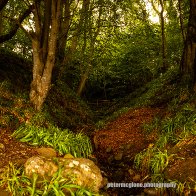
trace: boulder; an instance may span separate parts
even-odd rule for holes
[[[58,168],[57,164],[52,161],[52,159],[40,156],[34,156],[30,158],[26,161],[25,165],[25,173],[28,177],[32,177],[32,176],[35,172],[41,178],[51,179],[55,172],[57,172]]]
[[[103,185],[103,180],[100,169],[94,164],[94,162],[88,159],[82,158],[55,158],[55,159],[44,157],[38,156],[33,157],[29,158],[25,164],[25,172],[28,177],[32,177],[33,173],[37,173],[39,178],[45,178],[49,180],[51,179],[54,174],[54,173],[58,171],[59,167],[61,168],[61,174],[63,178],[67,179],[72,183],[83,187],[89,189],[94,192],[98,192],[99,190]]]

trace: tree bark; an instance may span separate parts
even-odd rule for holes
[[[34,63],[33,68],[33,79],[31,85],[30,96],[30,100],[31,102],[34,106],[36,110],[41,110],[42,107],[46,97],[50,88],[52,73],[53,68],[55,63],[55,55],[57,44],[57,39],[59,27],[60,5],[61,0],[51,0],[50,8],[51,10],[51,18],[49,19],[50,23],[46,22],[46,23],[50,25],[50,31],[46,30],[48,33],[48,38],[44,41],[48,40],[47,48],[44,48],[44,53],[42,48],[46,46],[42,44],[41,39],[40,39],[45,32],[42,28],[40,15],[38,6],[37,8],[34,13],[35,17],[36,30],[32,40],[33,54],[33,59]],[[45,13],[45,17],[50,17],[50,15],[46,14]],[[48,4],[49,1],[46,1],[46,4]],[[47,21],[46,19],[43,21]]]
[[[184,24],[182,12],[181,1],[182,0],[178,0],[178,4],[179,14],[179,18],[181,31],[182,37],[184,42],[185,42],[186,36],[184,30]]]
[[[190,0],[190,13],[189,17],[187,34],[184,49],[181,64],[181,71],[183,75],[188,75],[193,82],[194,86],[194,90],[196,90],[196,0]]]

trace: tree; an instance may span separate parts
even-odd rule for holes
[[[186,37],[184,29],[184,22],[182,12],[182,5],[180,4],[182,4],[181,0],[178,0],[178,6],[179,14],[180,26],[182,35],[183,41],[185,41],[185,37]]]
[[[151,0],[151,5],[152,3],[153,8],[159,16],[160,23],[161,27],[161,31],[162,47],[162,66],[163,70],[165,70],[167,66],[166,48],[166,42],[165,27],[165,22],[164,13],[165,9],[164,0],[158,0],[158,4],[160,5],[161,9],[160,11],[157,9],[153,0]]]
[[[22,23],[29,15],[32,11],[33,7],[31,4],[18,18],[18,19],[13,18],[10,20],[14,21],[12,27],[11,25],[11,29],[7,32],[5,34],[1,34],[0,37],[0,43],[2,43],[11,39],[16,34]],[[4,1],[4,5],[2,2],[2,5],[0,5],[1,6],[0,9],[1,10],[0,13],[8,1]]]
[[[196,0],[190,0],[190,13],[189,17],[187,33],[184,49],[182,57],[181,66],[181,71],[183,75],[188,75],[191,80],[193,81],[194,89],[196,92]]]
[[[82,93],[86,84],[86,82],[87,80],[92,67],[93,58],[94,54],[96,39],[100,31],[101,25],[101,18],[103,9],[103,1],[101,0],[98,1],[99,6],[98,9],[97,18],[96,22],[92,19],[93,18],[92,8],[93,6],[91,5],[90,9],[89,6],[90,0],[85,6],[86,13],[90,12],[88,13],[90,14],[85,14],[84,20],[85,18],[85,24],[84,29],[86,29],[88,28],[90,40],[89,41],[89,51],[87,57],[87,59],[85,59],[87,66],[85,70],[82,70],[82,66],[81,69],[81,76],[77,91],[77,94],[80,96]],[[84,54],[87,47],[87,33],[88,32],[84,31],[84,39],[83,56],[85,56]],[[90,27],[87,27],[86,24],[89,24]],[[94,32],[93,30],[94,28]]]
[[[30,95],[30,100],[36,109],[39,110],[41,109],[50,88],[51,82],[52,72],[55,62],[55,56],[57,44],[57,40],[59,28],[59,19],[61,7],[61,0],[44,0],[44,11],[43,15],[42,15],[40,2],[36,1],[34,4],[33,15],[34,13],[34,19],[35,31],[30,34],[32,40],[33,56],[33,79],[31,84]]]

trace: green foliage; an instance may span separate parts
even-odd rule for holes
[[[41,181],[38,178],[37,174],[34,174],[31,179],[25,175],[24,168],[22,167],[18,168],[14,165],[11,162],[4,171],[4,172],[1,176],[0,187],[3,187],[10,192],[14,196],[21,195],[42,196],[52,195],[59,196],[63,196],[67,194],[69,194],[72,196],[82,196],[80,195],[89,196],[99,196],[99,194],[96,194],[85,188],[71,183],[71,182],[61,176],[61,169],[58,170],[53,176],[51,180],[47,180],[45,179]]]
[[[187,195],[191,194],[191,190],[195,190],[196,186],[196,182],[191,178],[190,177],[191,182],[186,182],[188,181],[183,182],[183,183],[177,180],[173,180],[169,182],[174,183],[176,184],[176,193],[181,196],[187,194]]]
[[[196,128],[196,112],[194,108],[189,104],[184,104],[181,110],[178,111],[173,117],[169,117],[162,121],[162,122],[159,129],[161,134],[156,144],[159,147],[163,147],[169,142],[173,143],[177,143],[178,141],[187,137],[191,135],[196,135],[195,126]]]
[[[90,120],[93,118],[93,114],[90,110],[87,105],[82,99],[78,97],[74,91],[68,87],[69,86],[62,81],[58,81],[57,83],[53,85],[50,91],[46,101],[45,112],[49,114],[51,117],[54,123],[55,124],[59,127],[63,128],[76,129],[84,124],[87,124],[93,121]]]
[[[174,80],[177,80],[179,75],[179,71],[177,67],[172,67],[166,71],[164,74],[162,74],[157,78],[148,83],[148,84],[137,90],[131,95],[129,96],[137,96],[135,99],[131,100],[131,104],[135,105],[136,106],[143,106],[160,104],[166,102],[170,101],[175,95],[178,91],[177,87],[175,85]],[[138,98],[138,93],[139,95],[141,92],[141,94]]]
[[[146,174],[150,172],[152,174],[151,179],[154,182],[159,182],[163,180],[163,176],[162,175],[164,170],[167,166],[169,162],[169,159],[174,155],[170,155],[170,157],[167,153],[167,150],[162,151],[157,148],[158,147],[149,146],[149,148],[144,151],[139,153],[135,156],[134,163],[135,167],[140,170],[142,171],[142,173]]]
[[[18,129],[14,131],[13,136],[18,139],[22,142],[27,142],[31,144],[31,145],[48,146],[52,147],[58,151],[61,155],[70,153],[76,157],[88,157],[92,152],[92,148],[90,140],[86,135],[82,134],[83,133],[74,134],[70,131],[67,129],[62,130],[56,127],[47,127],[49,128],[38,127],[26,124],[27,125],[21,125]]]
[[[47,128],[53,125],[54,123],[52,118],[46,109],[45,107],[43,110],[39,112],[35,112],[31,114],[32,116],[28,121],[27,123],[29,123],[33,126],[37,127],[41,127],[39,128],[43,127]]]
[[[167,167],[169,159],[169,157],[167,153],[167,150],[166,150],[163,152],[162,153],[159,149],[154,155],[150,161],[150,163],[151,169],[153,174],[158,174],[162,173],[165,168]]]
[[[4,128],[8,128],[11,130],[15,129],[23,122],[28,118],[30,112],[32,112],[32,109],[26,98],[26,94],[21,92],[13,93],[13,86],[10,80],[2,80],[4,81],[0,82],[0,114],[1,112],[0,119],[0,127]]]

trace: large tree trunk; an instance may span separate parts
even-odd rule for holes
[[[187,34],[184,49],[181,64],[181,71],[183,75],[188,75],[193,82],[194,86],[194,90],[196,90],[196,0],[190,0],[190,12],[188,26]]]
[[[30,102],[34,105],[35,109],[39,110],[41,109],[50,88],[52,73],[53,68],[55,63],[55,55],[57,44],[57,38],[59,27],[60,4],[60,0],[46,0],[46,6],[47,10],[43,16],[46,17],[49,17],[49,21],[45,18],[44,19],[44,25],[40,24],[41,20],[40,18],[39,5],[34,6],[37,8],[34,13],[35,17],[35,34],[32,39],[33,55],[33,63],[34,61],[33,70],[33,80],[31,84],[30,97]],[[45,26],[50,25],[50,30]],[[41,28],[42,26],[47,29]],[[44,34],[47,37],[43,37]],[[51,11],[51,16],[49,15]],[[47,7],[50,6],[50,10],[49,7]]]

